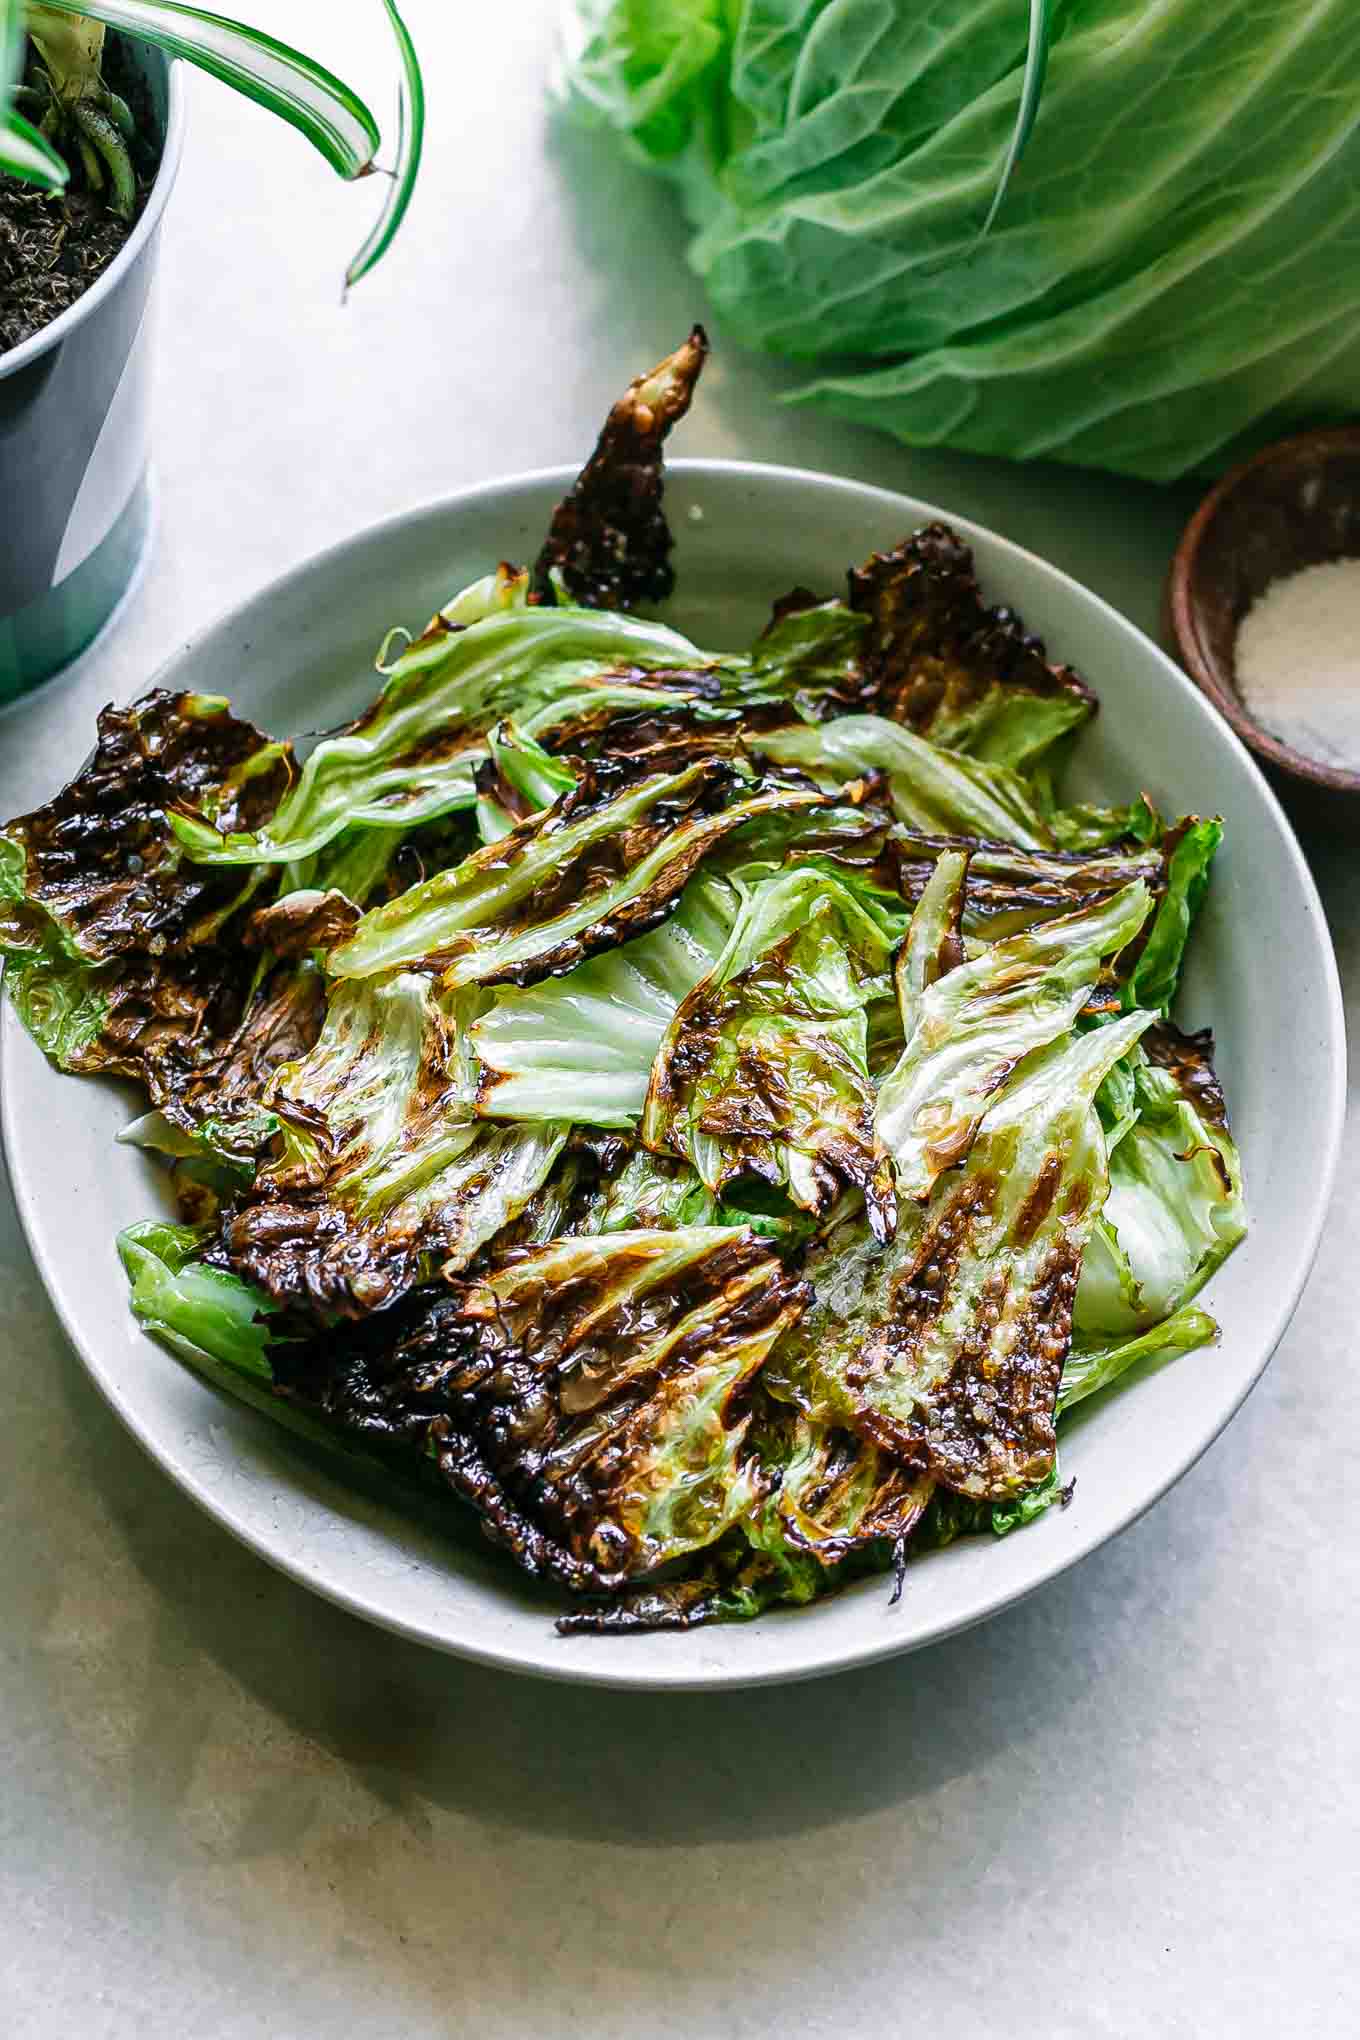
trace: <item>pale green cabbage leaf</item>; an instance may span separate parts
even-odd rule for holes
[[[1036,119],[996,217],[984,233],[1021,119],[1032,18],[1027,0],[943,0],[927,8],[852,0],[578,0],[568,73],[578,105],[629,139],[636,155],[678,181],[697,231],[689,254],[726,326],[739,340],[817,365],[823,373],[798,395],[917,445],[944,444],[1006,457],[1059,459],[1163,481],[1214,465],[1299,423],[1351,417],[1360,355],[1360,286],[1351,253],[1360,219],[1360,13],[1351,0],[1075,0],[1053,8],[1046,77]]]

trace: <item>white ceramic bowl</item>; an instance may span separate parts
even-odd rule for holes
[[[1143,786],[1166,811],[1222,812],[1228,832],[1193,948],[1180,1017],[1186,1026],[1211,1022],[1245,1173],[1253,1229],[1204,1299],[1222,1324],[1222,1342],[1086,1404],[1064,1429],[1063,1470],[1077,1477],[1074,1502],[1005,1540],[970,1540],[915,1564],[896,1608],[879,1578],[808,1609],[770,1613],[753,1624],[629,1638],[557,1637],[550,1602],[468,1530],[461,1509],[414,1511],[347,1484],[267,1419],[219,1398],[135,1327],[113,1244],[116,1232],[164,1203],[155,1165],[113,1139],[134,1108],[122,1087],[56,1076],[6,1007],[0,1041],[5,1137],[20,1215],[55,1308],[96,1383],[155,1460],[231,1532],[283,1570],[357,1614],[448,1651],[541,1675],[621,1686],[704,1687],[798,1678],[874,1660],[959,1630],[1024,1595],[1128,1525],[1193,1463],[1244,1400],[1286,1327],[1312,1262],[1334,1174],[1344,1107],[1344,1036],[1336,968],[1317,892],[1282,813],[1246,750],[1189,681],[1139,632],[1088,591],[1015,545],[956,519],[973,546],[988,597],[1008,602],[1098,689],[1103,708],[1079,747],[1078,789],[1122,797]],[[372,694],[374,649],[394,621],[418,629],[444,598],[497,560],[530,557],[570,473],[566,468],[481,487],[377,526],[290,574],[189,644],[159,673],[158,684],[223,694],[270,731],[293,732],[335,724]],[[678,539],[679,591],[667,614],[706,646],[738,647],[763,625],[772,599],[797,583],[839,592],[847,566],[941,512],[928,504],[833,478],[748,463],[675,462],[666,497]],[[72,731],[73,768],[91,733]]]

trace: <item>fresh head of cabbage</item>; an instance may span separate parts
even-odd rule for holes
[[[679,183],[697,231],[689,254],[730,331],[745,343],[811,363],[819,374],[797,395],[906,440],[1022,459],[1052,458],[1161,481],[1217,466],[1294,426],[1350,415],[1360,386],[1360,7],[1343,0],[935,0],[579,0],[569,75],[575,97]],[[1038,116],[990,228],[986,225],[1017,132],[1032,28],[1048,45]]]

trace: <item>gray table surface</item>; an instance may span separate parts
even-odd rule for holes
[[[58,1330],[0,1187],[0,1508],[6,1559],[0,1570],[0,2031],[20,2036],[397,2036],[886,2034],[1287,2036],[1356,2030],[1360,1548],[1350,1447],[1359,1430],[1353,1268],[1360,1162],[1353,1128],[1321,1260],[1273,1367],[1229,1432],[1168,1498],[1114,1545],[984,1628],[895,1664],[783,1691],[655,1698],[550,1687],[459,1664],[360,1626],[250,1557],[166,1482],[105,1409]],[[669,197],[545,114],[552,9],[410,5],[432,83],[431,160],[402,242],[343,312],[335,285],[370,200],[333,184],[297,141],[215,87],[193,81],[188,153],[165,233],[158,388],[159,541],[131,613],[76,671],[0,724],[0,815],[46,796],[84,749],[99,704],[130,697],[197,625],[317,549],[380,516],[463,483],[581,455],[620,381],[660,355],[704,309]],[[720,343],[683,450],[791,461],[929,495],[1044,552],[1152,629],[1160,576],[1187,500],[1093,477],[917,453],[772,402],[791,375]],[[309,3],[275,7],[273,21],[353,72],[382,51],[373,13]],[[1360,983],[1360,884],[1342,849],[1312,844],[1353,1012]]]

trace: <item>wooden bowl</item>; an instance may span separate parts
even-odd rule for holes
[[[1271,582],[1317,563],[1360,555],[1360,426],[1317,429],[1270,446],[1223,477],[1204,499],[1184,532],[1173,559],[1165,588],[1162,625],[1165,643],[1259,759],[1296,819],[1309,827],[1360,828],[1360,773],[1307,756],[1260,726],[1244,704],[1236,685],[1235,648],[1238,628],[1249,607]]]

